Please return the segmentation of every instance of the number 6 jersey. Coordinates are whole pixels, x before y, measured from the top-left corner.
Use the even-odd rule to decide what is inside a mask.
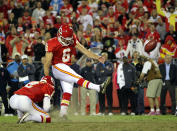
[[[46,44],[46,52],[51,52],[53,53],[52,64],[53,65],[60,63],[65,63],[63,64],[71,65],[71,57],[72,55],[76,55],[76,48],[75,50],[76,42],[76,37],[74,34],[73,37],[74,35],[73,42],[74,40],[73,44],[67,46],[63,46],[58,40],[57,37],[55,37],[49,40],[48,41]]]
[[[33,81],[27,84],[23,87],[15,92],[14,94],[20,95],[24,95],[29,97],[32,101],[36,103],[38,102],[42,102],[44,98],[44,96],[47,96],[52,97],[52,96],[54,92],[54,86],[50,85],[50,84],[38,81]]]

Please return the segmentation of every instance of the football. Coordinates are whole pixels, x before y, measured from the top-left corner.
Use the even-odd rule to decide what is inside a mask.
[[[154,40],[149,40],[151,41],[147,42],[144,48],[145,51],[147,52],[151,52],[156,46],[156,41]]]

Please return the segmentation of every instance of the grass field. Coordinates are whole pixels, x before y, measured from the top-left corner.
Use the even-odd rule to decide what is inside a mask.
[[[0,131],[177,131],[177,117],[171,115],[161,116],[125,116],[115,115],[113,116],[69,116],[67,121],[62,121],[57,117],[53,117],[52,121],[53,122],[49,124],[39,123],[32,123],[16,124],[17,118],[18,117],[0,117]]]

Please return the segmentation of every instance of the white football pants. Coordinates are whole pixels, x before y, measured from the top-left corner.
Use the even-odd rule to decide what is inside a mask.
[[[11,108],[14,108],[12,109],[17,110],[18,116],[19,118],[22,117],[23,113],[27,113],[27,111],[30,115],[27,117],[27,121],[31,121],[42,122],[42,118],[40,117],[46,118],[50,117],[48,113],[47,113],[33,102],[30,98],[24,95],[18,95],[17,94],[13,95],[10,99],[10,104]]]
[[[55,78],[60,80],[63,91],[64,92],[66,92],[72,94],[73,86],[74,83],[78,83],[76,82],[81,78],[83,78],[79,75],[72,69],[67,65],[65,64],[60,63],[58,64],[57,64],[53,66],[52,67],[52,71]]]

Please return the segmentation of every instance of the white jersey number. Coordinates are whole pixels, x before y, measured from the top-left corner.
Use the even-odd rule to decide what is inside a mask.
[[[32,82],[31,82],[25,85],[24,87],[31,88],[33,87],[33,85],[39,84],[39,81],[34,81]]]
[[[68,62],[70,60],[71,56],[70,55],[71,49],[69,48],[67,48],[63,50],[63,54],[62,61],[64,62]]]

